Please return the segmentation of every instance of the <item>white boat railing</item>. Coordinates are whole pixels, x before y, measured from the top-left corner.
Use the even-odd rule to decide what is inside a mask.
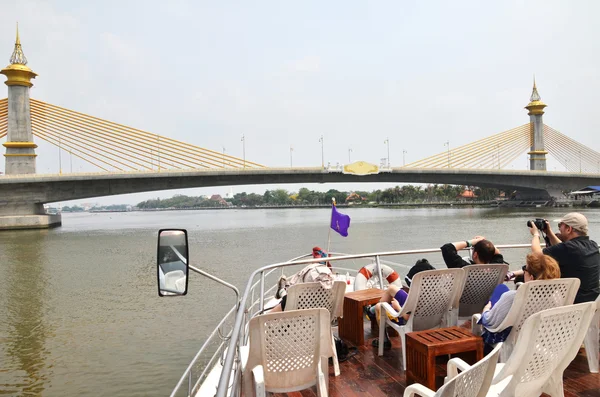
[[[350,261],[356,266],[356,261],[367,261],[367,263],[376,263],[379,286],[383,288],[384,277],[382,277],[380,265],[384,264],[398,269],[405,274],[411,266],[396,263],[382,258],[410,255],[436,253],[440,252],[440,248],[382,252],[351,255],[331,252],[328,258],[313,258],[310,254],[301,256],[288,261],[265,266],[254,271],[249,278],[246,288],[238,304],[231,308],[214,330],[208,337],[185,371],[170,396],[175,397],[187,385],[187,396],[195,396],[208,374],[215,366],[219,360],[221,371],[215,396],[219,397],[234,396],[240,396],[241,375],[240,354],[239,348],[247,343],[247,329],[249,321],[252,317],[265,311],[265,300],[273,296],[277,287],[277,282],[284,269],[296,266],[327,261],[332,263],[332,272],[338,272],[349,273],[353,275],[357,274],[357,269],[338,266],[335,265]],[[218,347],[202,367],[200,373],[197,377],[193,377],[194,367],[199,366],[199,361],[207,352],[208,347],[214,344],[219,339]],[[531,244],[512,244],[510,245],[496,245],[500,249],[530,249]],[[233,325],[228,335],[224,336],[223,328],[225,324],[234,319]]]

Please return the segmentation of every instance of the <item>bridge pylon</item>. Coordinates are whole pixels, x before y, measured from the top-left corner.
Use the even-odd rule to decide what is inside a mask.
[[[2,145],[6,148],[5,157],[5,174],[10,175],[36,174],[36,145],[33,140],[30,106],[30,88],[34,84],[30,81],[38,75],[27,66],[27,60],[22,49],[17,25],[15,45],[10,61],[10,65],[0,70],[0,74],[4,74],[8,79],[4,83],[8,86],[7,113],[7,141]],[[22,199],[17,201],[4,203],[0,207],[0,229],[34,229],[54,227],[61,225],[61,215],[47,215],[42,204],[34,199]]]
[[[27,60],[22,49],[17,25],[16,39],[14,50],[10,59],[10,65],[0,71],[7,77],[5,83],[8,87],[8,112],[7,141],[2,145],[6,148],[5,159],[5,171],[6,175],[25,174],[34,174],[36,170],[36,157],[35,150],[37,146],[33,141],[32,127],[31,123],[29,90],[32,85],[31,80],[38,75],[27,66]]]
[[[546,163],[546,154],[549,154],[545,149],[544,142],[543,119],[544,109],[547,105],[542,100],[537,90],[536,83],[534,78],[532,94],[531,93],[530,102],[525,108],[529,111],[528,114],[530,117],[530,141],[531,147],[528,153],[530,162],[530,170],[547,170]]]

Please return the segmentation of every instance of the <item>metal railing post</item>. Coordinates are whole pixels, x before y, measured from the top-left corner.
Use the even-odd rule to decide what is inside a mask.
[[[261,272],[260,287],[260,294],[261,292],[259,307],[259,312],[262,313],[263,313],[264,309],[264,300],[265,280],[265,275],[264,271]]]
[[[383,283],[383,279],[379,255],[376,255],[376,258],[375,256],[377,271],[379,279],[380,289],[384,290]]]

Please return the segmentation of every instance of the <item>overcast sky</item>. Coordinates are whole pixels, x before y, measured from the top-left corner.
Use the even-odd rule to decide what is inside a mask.
[[[168,1],[2,1],[0,17],[0,66],[6,66],[14,45],[15,23],[19,22],[21,41],[30,66],[38,75],[31,90],[32,98],[218,151],[225,147],[228,154],[242,157],[241,134],[246,136],[246,159],[270,166],[290,166],[290,145],[294,147],[294,166],[320,166],[321,158],[320,135],[325,138],[325,161],[348,163],[348,148],[352,149],[352,161],[362,160],[378,164],[387,155],[384,140],[389,136],[391,165],[402,166],[402,150],[407,150],[406,163],[444,151],[447,140],[453,148],[529,122],[526,109],[535,72],[539,92],[547,105],[544,123],[599,151],[598,89],[600,1],[402,1],[386,2],[342,1],[255,1],[249,2]],[[181,191],[156,192],[91,200],[103,203],[135,203],[151,197],[169,197],[176,193],[195,194],[227,193],[229,188],[207,188]],[[57,149],[38,139],[38,173],[58,171]],[[73,170],[92,171],[93,167],[73,158]],[[263,191],[277,186],[240,187],[233,191]],[[316,189],[333,188],[350,189],[347,185],[307,186]],[[513,167],[526,169],[525,154]],[[388,185],[365,185],[353,187],[370,190]],[[63,171],[70,168],[68,155],[63,155]],[[561,166],[550,159],[548,170]],[[7,87],[1,86],[0,97],[7,96]],[[278,186],[295,191],[298,185]]]

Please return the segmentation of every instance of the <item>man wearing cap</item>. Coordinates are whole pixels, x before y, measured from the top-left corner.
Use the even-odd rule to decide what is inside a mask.
[[[545,229],[550,245],[542,249],[539,238],[540,232],[532,221],[530,231],[533,237],[532,242],[532,251],[536,253],[541,252],[554,258],[558,262],[562,278],[578,278],[581,282],[580,287],[573,303],[594,301],[600,293],[600,254],[598,244],[588,237],[588,222],[586,217],[579,213],[574,212],[567,214],[559,220],[558,226],[562,242],[551,229],[549,222],[545,220]]]
[[[461,268],[468,265],[477,264],[504,263],[503,257],[495,247],[492,242],[481,236],[477,236],[470,240],[444,244],[441,248],[441,250],[444,261],[448,268]],[[458,250],[473,247],[472,261],[466,261],[458,254]]]

